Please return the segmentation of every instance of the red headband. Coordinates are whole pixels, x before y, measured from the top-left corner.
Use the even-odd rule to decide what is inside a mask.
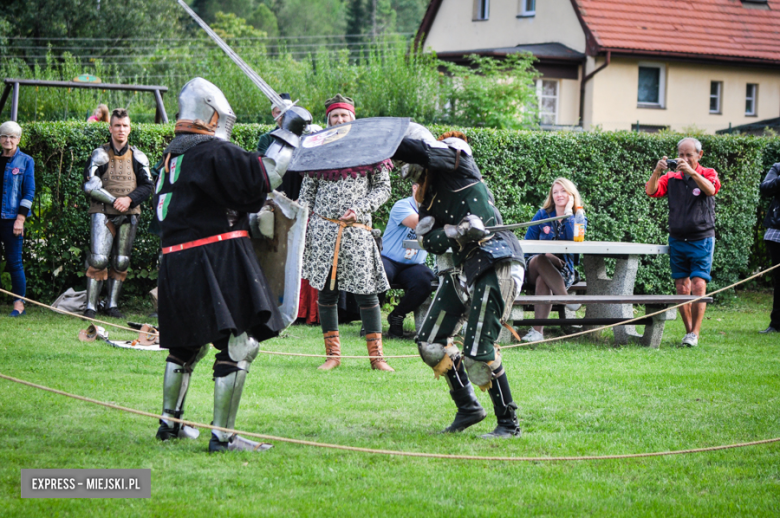
[[[345,109],[349,111],[354,115],[355,111],[354,106],[348,103],[333,103],[326,108],[326,116],[332,111],[336,109]]]

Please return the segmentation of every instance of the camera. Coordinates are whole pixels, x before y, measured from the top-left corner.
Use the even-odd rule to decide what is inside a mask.
[[[667,159],[666,162],[668,168],[672,170],[676,170],[678,165],[678,160],[674,159]]]

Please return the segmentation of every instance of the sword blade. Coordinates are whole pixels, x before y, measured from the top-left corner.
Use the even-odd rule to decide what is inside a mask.
[[[179,4],[228,56],[263,93],[271,102],[275,107],[279,108],[282,112],[286,111],[287,107],[277,92],[272,88],[248,65],[244,62],[242,58],[231,49],[186,3],[182,0],[177,0]]]
[[[505,225],[500,225],[496,226],[486,227],[486,230],[493,232],[523,228],[540,225],[546,223],[566,219],[572,216],[570,213],[569,215],[557,216],[549,218],[539,220],[520,223]]]

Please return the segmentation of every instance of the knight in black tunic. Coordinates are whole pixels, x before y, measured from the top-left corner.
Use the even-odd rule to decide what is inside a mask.
[[[483,438],[519,436],[521,432],[515,411],[518,407],[513,400],[500,353],[495,346],[502,324],[510,316],[513,300],[521,288],[524,271],[523,253],[516,237],[510,232],[489,233],[484,227],[502,224],[500,213],[492,203],[492,195],[484,184],[464,135],[448,136],[438,143],[424,128],[418,127],[417,138],[407,137],[402,142],[393,158],[406,162],[403,175],[409,171],[409,164],[425,167],[424,177],[416,179],[423,184],[419,191],[420,221],[415,231],[425,251],[436,254],[440,285],[416,339],[421,357],[434,370],[435,376],[445,375],[450,389],[450,394],[458,409],[455,420],[444,432],[458,432],[483,420],[486,413],[476,398],[470,381],[489,392],[497,420],[497,428]],[[465,326],[462,353],[452,341],[462,325]]]
[[[165,419],[169,417],[181,418],[191,374],[195,365],[207,353],[210,342],[219,350],[214,367],[215,392],[213,425],[232,429],[248,368],[258,353],[259,342],[278,335],[284,325],[250,241],[248,213],[258,212],[263,207],[267,194],[280,184],[308,115],[305,110],[295,107],[285,113],[285,121],[274,133],[275,140],[264,156],[246,151],[228,141],[235,117],[221,90],[204,79],[195,78],[184,86],[179,97],[180,117],[176,125],[176,136],[165,151],[165,167],[157,182],[155,200],[156,215],[161,229],[163,254],[158,280],[159,299],[158,308],[161,346],[169,349],[164,380],[163,412],[157,437],[162,440],[178,437],[197,437],[196,430]],[[272,447],[220,431],[213,431],[209,451],[240,450],[262,450]]]

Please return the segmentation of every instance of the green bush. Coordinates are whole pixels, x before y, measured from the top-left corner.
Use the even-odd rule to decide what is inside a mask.
[[[530,220],[542,202],[554,178],[562,175],[575,181],[582,193],[589,222],[588,240],[667,243],[667,201],[651,199],[644,194],[643,187],[658,157],[674,154],[679,135],[652,135],[626,132],[558,133],[465,128],[479,165],[507,222]],[[83,169],[93,149],[109,140],[106,124],[62,123],[25,123],[21,149],[35,158],[37,191],[34,206],[35,216],[28,221],[24,256],[29,297],[50,300],[70,286],[83,289],[84,264],[89,244],[87,201],[82,189]],[[716,198],[717,233],[712,289],[729,284],[751,271],[750,252],[763,234],[758,232],[758,185],[772,161],[780,161],[780,139],[733,136],[702,136],[705,153],[702,164],[717,169],[724,187]],[[144,231],[154,213],[147,202],[142,213],[141,229],[136,240],[126,290],[127,295],[142,295],[155,285],[159,238]],[[637,278],[637,293],[668,293],[673,290],[667,257],[645,257]],[[153,163],[159,159],[167,142],[173,137],[173,125],[135,124],[129,141],[147,154]],[[254,149],[258,136],[270,126],[239,124],[234,128],[233,141],[246,149]],[[394,175],[393,195],[376,216],[377,226],[383,226],[393,202],[409,195],[409,186]],[[448,128],[431,127],[435,134]]]

